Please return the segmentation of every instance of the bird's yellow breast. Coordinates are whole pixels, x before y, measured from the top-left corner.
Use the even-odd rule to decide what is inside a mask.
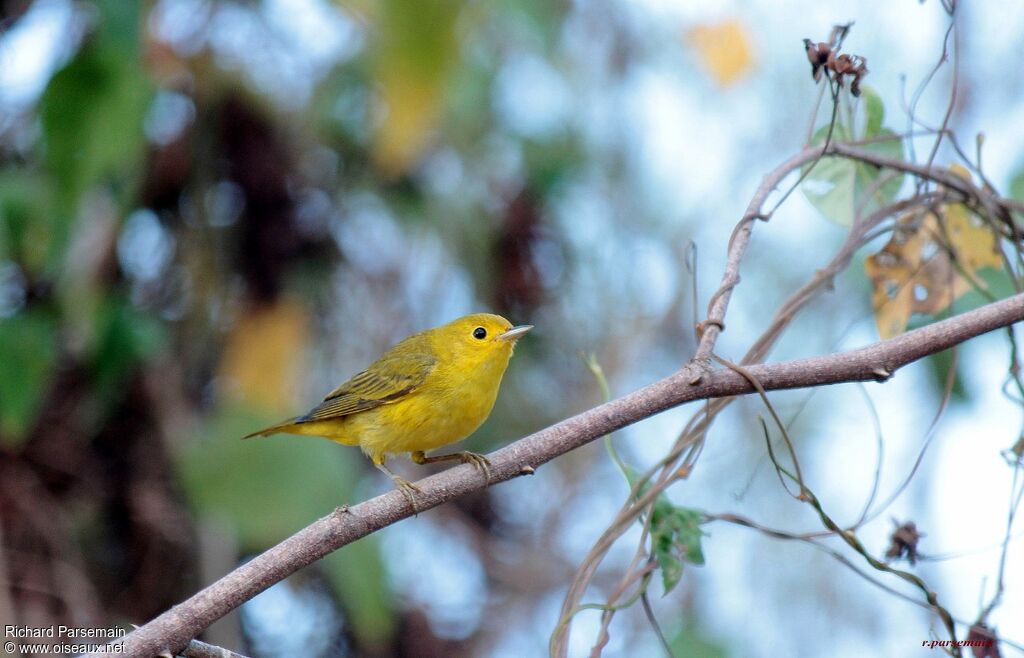
[[[385,455],[419,451],[429,451],[464,439],[480,426],[492,410],[508,360],[499,358],[479,365],[469,372],[450,373],[442,365],[432,373],[420,391],[414,392],[391,404],[387,404],[346,418],[346,433],[356,439],[365,453],[376,461]]]

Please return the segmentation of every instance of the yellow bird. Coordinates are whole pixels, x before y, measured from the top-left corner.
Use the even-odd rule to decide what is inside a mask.
[[[425,452],[462,440],[477,429],[490,414],[517,340],[531,329],[532,325],[514,326],[502,316],[490,314],[472,314],[410,336],[389,349],[374,363],[329,393],[321,403],[305,414],[249,434],[245,438],[283,433],[324,437],[345,445],[358,445],[378,469],[388,474],[416,511],[414,494],[419,488],[385,467],[386,456],[409,452],[413,463],[422,464],[451,460],[474,464],[490,480],[489,463],[484,456],[467,451],[430,457]]]

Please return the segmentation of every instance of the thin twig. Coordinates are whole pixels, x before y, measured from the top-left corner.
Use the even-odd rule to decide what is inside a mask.
[[[863,525],[876,498],[880,484],[884,455],[884,438],[880,419],[876,408],[869,394],[863,384],[858,384],[857,389],[865,400],[871,417],[875,432],[877,455],[876,465],[870,493],[857,521],[853,524],[853,528],[858,528]]]
[[[659,640],[666,654],[670,658],[674,658],[674,654],[671,646],[667,640],[658,622],[651,605],[646,592],[641,595],[641,603],[645,614],[651,626]]]

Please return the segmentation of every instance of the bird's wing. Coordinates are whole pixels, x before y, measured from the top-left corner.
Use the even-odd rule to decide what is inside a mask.
[[[391,357],[385,355],[366,370],[359,373],[327,395],[323,402],[295,421],[301,423],[338,418],[393,402],[416,390],[423,382],[436,365],[436,359],[429,354],[404,353]]]

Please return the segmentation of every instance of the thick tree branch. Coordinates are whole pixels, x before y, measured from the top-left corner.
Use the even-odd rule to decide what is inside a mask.
[[[358,539],[413,514],[401,492],[392,491],[349,508],[340,508],[310,525],[123,638],[125,655],[145,657],[178,651],[206,627],[247,600],[305,566]],[[688,401],[753,393],[753,386],[742,374],[726,369],[705,372],[698,380],[693,377],[700,368],[690,365],[666,378],[532,434],[490,454],[492,484],[533,472],[536,467],[606,434]],[[1024,294],[1018,295],[854,351],[771,364],[754,365],[746,368],[766,390],[801,388],[856,381],[884,381],[903,365],[957,345],[973,337],[1024,320]],[[486,486],[479,472],[469,465],[461,465],[416,482],[422,493],[416,497],[421,512]]]

